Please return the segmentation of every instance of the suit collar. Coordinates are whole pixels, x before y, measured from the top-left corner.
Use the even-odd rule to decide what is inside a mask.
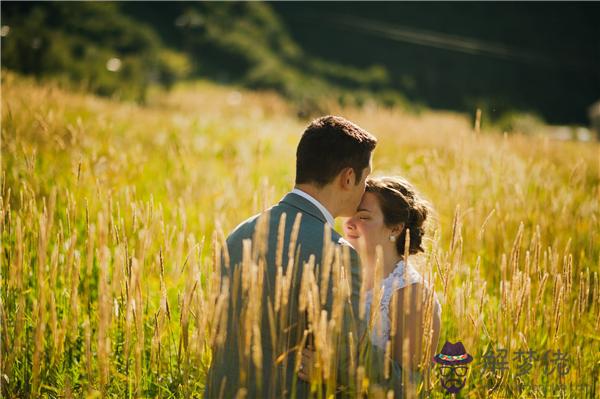
[[[324,214],[312,203],[307,199],[295,193],[290,192],[284,196],[284,198],[279,202],[285,203],[298,209],[313,216],[321,221],[326,224],[328,223],[326,218]]]
[[[320,201],[306,192],[298,188],[294,188],[291,192],[300,196],[312,203],[319,210],[321,214],[325,216],[326,222],[333,228],[335,224],[335,221],[331,213]]]

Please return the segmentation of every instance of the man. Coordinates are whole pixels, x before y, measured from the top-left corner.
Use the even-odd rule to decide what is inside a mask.
[[[312,121],[304,132],[297,148],[295,187],[278,204],[240,224],[228,237],[222,259],[222,289],[227,295],[226,317],[213,326],[219,336],[213,349],[213,362],[208,374],[205,394],[206,398],[224,398],[245,397],[254,398],[307,397],[310,393],[310,384],[298,379],[299,358],[302,348],[309,345],[322,353],[321,371],[326,377],[321,390],[341,396],[354,396],[360,359],[358,345],[368,343],[364,318],[359,317],[359,298],[361,283],[360,261],[356,251],[333,229],[336,216],[349,217],[354,214],[364,192],[366,179],[371,171],[371,155],[378,141],[370,133],[340,116],[325,116]],[[374,353],[368,356],[383,365],[381,353]]]

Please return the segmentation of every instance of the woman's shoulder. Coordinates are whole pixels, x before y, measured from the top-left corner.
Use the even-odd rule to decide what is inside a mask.
[[[434,304],[439,308],[439,300],[434,288],[433,284],[422,276],[415,267],[409,261],[405,266],[400,264],[394,271],[395,279],[394,290],[399,294],[404,294],[409,293],[413,296],[420,296],[424,301],[428,298],[433,297]]]

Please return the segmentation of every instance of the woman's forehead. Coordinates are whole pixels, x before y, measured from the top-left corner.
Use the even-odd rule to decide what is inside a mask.
[[[371,211],[371,212],[379,210],[379,204],[376,195],[370,192],[365,192],[361,200],[361,202],[358,209],[359,211],[364,210]]]

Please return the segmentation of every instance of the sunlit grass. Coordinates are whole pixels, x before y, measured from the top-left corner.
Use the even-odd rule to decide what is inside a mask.
[[[52,397],[79,397],[100,392],[115,397],[200,397],[216,333],[218,293],[212,250],[217,241],[218,225],[225,233],[249,216],[279,200],[293,186],[295,146],[307,120],[298,120],[289,106],[275,95],[254,93],[204,83],[176,88],[171,94],[153,93],[147,107],[108,101],[87,95],[66,92],[50,84],[43,85],[2,71],[2,254],[1,258],[2,392],[5,397],[47,396]],[[510,349],[560,350],[571,355],[572,367],[564,382],[589,385],[598,381],[600,344],[599,224],[600,182],[598,143],[556,143],[543,137],[503,135],[484,126],[481,133],[474,133],[470,119],[457,114],[427,112],[420,114],[374,108],[334,110],[371,131],[380,140],[374,156],[374,174],[400,174],[412,182],[434,204],[436,215],[426,253],[416,260],[420,271],[434,281],[443,308],[440,344],[461,340],[475,359],[464,393],[470,397],[518,396],[514,366],[491,390],[478,362],[487,345]],[[553,381],[536,367],[530,377],[537,385]],[[524,397],[542,396],[539,392],[524,390]],[[433,392],[442,395],[433,375]]]

